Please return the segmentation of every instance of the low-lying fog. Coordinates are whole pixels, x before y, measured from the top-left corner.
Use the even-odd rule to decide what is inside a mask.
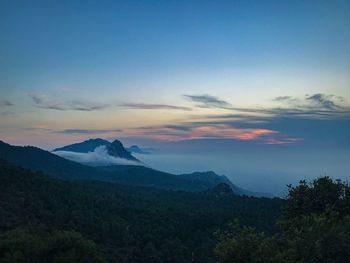
[[[261,192],[268,192],[278,196],[284,196],[287,192],[286,184],[295,183],[302,179],[310,180],[321,175],[328,175],[334,178],[340,178],[344,180],[349,180],[350,162],[350,151],[345,150],[319,151],[315,150],[301,151],[292,151],[249,152],[205,152],[197,153],[179,152],[159,151],[149,155],[135,154],[138,159],[146,163],[153,168],[174,173],[188,173],[196,171],[206,171],[211,170],[219,174],[224,174],[234,183],[249,190]]]

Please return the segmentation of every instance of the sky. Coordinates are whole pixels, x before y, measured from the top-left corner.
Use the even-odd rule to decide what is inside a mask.
[[[270,149],[313,150],[321,151],[350,150],[350,1],[342,1],[131,1],[12,1],[2,0],[0,6],[0,139],[16,145],[33,145],[48,149],[90,138],[120,138],[128,144],[138,143],[142,146],[190,151],[198,148],[223,152],[235,149],[251,152]]]

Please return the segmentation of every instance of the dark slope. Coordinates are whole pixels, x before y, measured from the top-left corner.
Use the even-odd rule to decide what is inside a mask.
[[[140,161],[132,155],[131,152],[130,152],[124,148],[123,144],[118,140],[114,140],[112,143],[106,140],[101,139],[97,138],[98,139],[90,139],[82,142],[69,145],[59,148],[54,149],[53,152],[58,151],[64,151],[75,152],[84,153],[93,152],[97,147],[101,146],[105,146],[109,155],[119,158],[130,160],[138,162]]]
[[[211,191],[199,192],[178,192],[159,190],[152,188],[133,187],[99,182],[73,182],[52,178],[14,166],[0,160],[0,259],[7,255],[6,250],[20,250],[35,257],[26,259],[32,262],[49,262],[49,259],[42,258],[31,251],[40,252],[41,247],[36,247],[37,243],[30,243],[26,241],[7,243],[9,245],[1,247],[1,238],[12,235],[17,240],[21,240],[21,235],[27,226],[34,230],[36,235],[49,235],[55,231],[69,230],[81,233],[84,238],[95,241],[99,251],[109,262],[153,262],[154,257],[159,257],[158,262],[216,262],[212,252],[215,245],[213,233],[224,226],[235,218],[246,224],[268,232],[273,231],[273,226],[279,214],[279,210],[282,200],[278,199],[254,198],[241,197],[229,194],[226,185],[220,185]],[[64,247],[55,247],[56,252],[68,248]],[[14,229],[18,232],[8,232]]]
[[[104,169],[98,169],[93,167],[89,167],[72,161],[70,161],[38,148],[29,146],[23,147],[10,145],[0,141],[0,158],[22,167],[36,171],[41,171],[48,175],[64,179],[75,180],[96,180],[108,182],[113,182],[130,185],[145,186],[167,189],[193,191],[200,191],[209,189],[217,184],[212,182],[193,178],[187,178],[184,176],[180,176],[162,172],[141,166],[118,166],[108,167]]]
[[[111,143],[109,141],[97,138],[98,139],[90,139],[82,142],[64,146],[59,148],[54,149],[53,151],[67,151],[85,153],[94,151],[97,147],[102,146],[109,146]]]
[[[222,183],[230,186],[234,193],[238,195],[243,195],[259,197],[272,197],[274,196],[268,193],[254,192],[244,189],[233,184],[227,177],[223,175],[219,175],[212,171],[208,171],[206,172],[195,172],[188,174],[183,174],[179,175],[180,177],[185,178],[188,180],[199,181],[205,182],[210,185],[214,186]]]
[[[125,149],[122,143],[118,140],[114,140],[111,144],[107,146],[107,150],[109,155],[116,157],[139,162],[139,160],[134,157],[130,152]]]
[[[41,171],[51,176],[52,176],[64,179],[79,180],[95,180],[99,179],[98,176],[98,172],[91,168],[75,162],[67,160],[49,152],[36,147],[28,146],[23,147],[19,146],[13,146],[4,142],[0,141],[0,158],[19,166],[35,171]]]
[[[236,189],[238,190],[239,188],[234,185],[226,176],[222,176],[218,175],[212,171],[208,171],[206,172],[195,172],[188,174],[184,174],[178,175],[182,178],[186,178],[187,180],[198,181],[204,181],[212,185],[217,185],[221,183],[224,183],[228,185],[238,194],[244,194],[239,191],[235,191]]]

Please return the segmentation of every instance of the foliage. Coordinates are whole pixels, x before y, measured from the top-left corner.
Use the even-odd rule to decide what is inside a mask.
[[[168,191],[151,188],[126,186],[95,181],[79,182],[65,181],[29,171],[0,161],[0,262],[4,258],[9,262],[37,262],[41,258],[46,259],[47,251],[55,251],[56,262],[67,262],[74,261],[85,250],[89,258],[110,262],[143,262],[182,262],[215,262],[213,251],[216,243],[213,233],[235,218],[268,233],[275,232],[274,224],[280,213],[282,199],[254,198],[235,195],[231,192],[216,189],[202,192]],[[11,257],[18,254],[27,261]],[[50,259],[43,262],[55,262]],[[71,245],[74,249],[68,250]]]
[[[1,262],[5,263],[8,262],[28,263],[32,262],[39,263],[51,262],[56,263],[60,262],[73,263],[101,263],[106,262],[98,252],[95,244],[93,241],[85,239],[80,233],[72,231],[58,231],[49,234],[39,229],[24,227],[20,227],[6,232],[0,236],[0,254]]]
[[[218,234],[219,242],[215,251],[221,263],[245,262],[303,262],[307,263],[338,262],[350,262],[350,189],[347,184],[338,180],[334,181],[328,177],[322,177],[309,184],[302,180],[297,187],[289,186],[289,194],[286,202],[283,207],[281,219],[279,221],[279,225],[281,229],[281,233],[269,237],[262,232],[258,233],[255,229],[247,227],[241,227],[236,224],[227,232]]]

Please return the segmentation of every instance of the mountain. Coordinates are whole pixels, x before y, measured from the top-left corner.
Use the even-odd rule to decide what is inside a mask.
[[[131,153],[144,154],[150,154],[149,152],[142,149],[136,145],[131,145],[133,146],[127,148],[125,149]]]
[[[227,179],[227,177],[218,175],[213,172],[195,172],[191,174],[186,174],[176,175],[152,169],[144,166],[126,165],[118,165],[102,167],[94,167],[88,166],[62,158],[52,153],[33,146],[14,146],[0,141],[0,158],[10,163],[35,171],[40,171],[51,176],[68,180],[90,180],[117,183],[125,185],[129,185],[151,187],[170,190],[193,191],[204,191],[213,187],[221,183],[225,183],[230,185],[235,194],[253,196],[269,196],[252,192],[239,188]]]
[[[272,197],[274,196],[268,193],[258,192],[253,192],[242,188],[237,186],[230,181],[227,177],[223,175],[219,175],[212,171],[208,171],[206,172],[195,172],[188,174],[180,174],[179,176],[188,180],[200,181],[205,182],[211,185],[215,185],[224,184],[230,186],[232,190],[235,194],[242,195],[260,197]]]
[[[229,185],[225,183],[219,183],[219,184],[212,188],[208,190],[208,193],[213,194],[217,196],[225,197],[227,196],[234,195],[234,193],[230,185]]]
[[[108,154],[113,157],[120,158],[133,161],[140,162],[138,159],[133,156],[132,156],[131,152],[126,150],[121,142],[118,140],[113,141],[112,143],[106,140],[105,140],[98,138],[96,139],[90,139],[82,142],[69,145],[54,149],[53,152],[64,151],[68,152],[85,153],[93,152],[97,149],[96,148],[101,146],[105,146]]]
[[[69,151],[74,152],[85,153],[94,151],[97,147],[102,146],[109,146],[111,143],[109,141],[97,138],[98,139],[90,139],[79,143],[75,143],[70,145],[64,146],[63,147],[54,149],[53,151]]]
[[[17,165],[35,171],[40,171],[48,175],[68,180],[91,180],[118,183],[126,185],[144,186],[165,189],[191,191],[202,191],[213,187],[217,184],[209,181],[185,177],[159,171],[149,168],[141,166],[126,165],[120,166],[110,166],[103,168],[86,166],[72,161],[67,160],[54,154],[32,146],[13,146],[0,141],[0,158]]]
[[[140,162],[138,159],[133,156],[132,155],[130,152],[125,149],[122,143],[118,140],[114,140],[112,143],[107,146],[107,151],[109,155],[119,158]]]

